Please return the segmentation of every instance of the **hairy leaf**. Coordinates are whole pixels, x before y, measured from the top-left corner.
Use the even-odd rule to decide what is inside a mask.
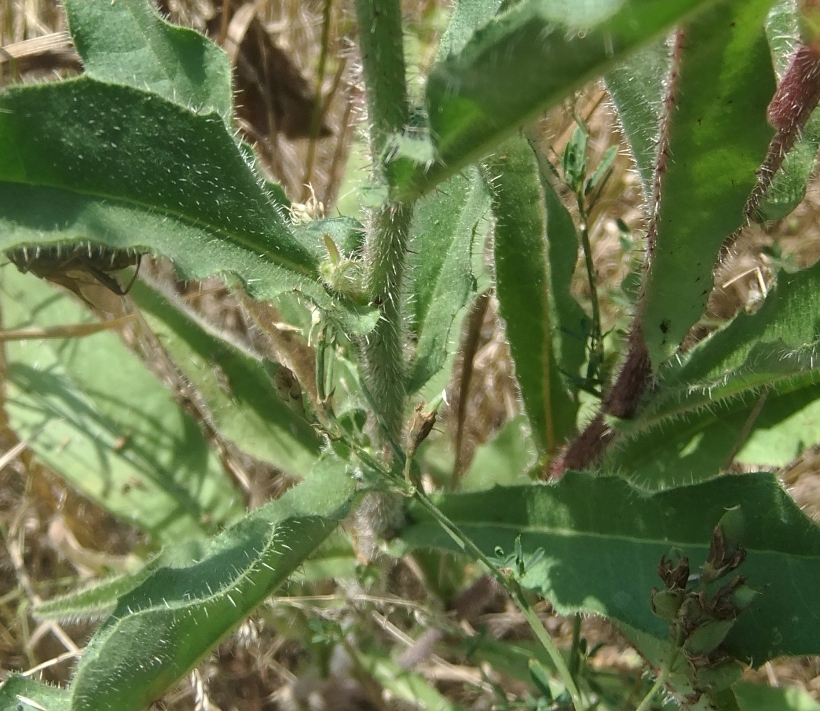
[[[129,85],[139,89],[148,89],[170,100],[200,112],[216,111],[229,126],[232,116],[231,69],[227,55],[216,45],[192,29],[175,26],[164,21],[148,0],[118,0],[114,2],[90,2],[86,0],[63,0],[70,31],[76,48],[82,59],[85,73],[99,80]]]
[[[455,6],[446,30],[440,41],[436,60],[442,60],[461,51],[470,39],[477,29],[488,23],[496,14],[500,7],[504,4],[504,0],[460,0]]]
[[[756,181],[756,171],[763,160],[773,134],[765,112],[774,92],[775,84],[763,23],[772,0],[752,0],[740,3],[722,3],[684,27],[675,51],[678,55],[671,98],[667,103],[668,158],[661,163],[661,193],[642,317],[643,332],[655,370],[673,353],[691,326],[700,318],[712,287],[712,270],[723,240],[743,223],[745,202]]]
[[[115,249],[133,248],[169,256],[185,278],[197,279],[216,274],[238,277],[256,298],[271,298],[282,292],[297,291],[341,322],[344,328],[358,332],[373,327],[371,310],[340,306],[319,283],[317,257],[291,233],[278,203],[216,114],[201,115],[150,93],[83,77],[58,83],[10,88],[0,98],[0,249],[88,240]]]
[[[210,530],[241,515],[243,500],[209,449],[197,423],[178,406],[167,389],[112,332],[104,332],[82,339],[50,339],[6,343],[8,392],[6,406],[11,426],[21,439],[30,439],[30,447],[38,457],[84,494],[120,518],[148,532],[163,542],[203,536]],[[91,320],[88,311],[69,297],[59,293],[45,283],[6,267],[0,277],[0,292],[5,328],[64,326]]]
[[[354,487],[341,460],[323,459],[312,477],[277,500],[257,509],[211,541],[200,558],[185,564],[156,567],[140,585],[121,597],[116,608],[90,642],[77,669],[71,688],[72,711],[141,711],[180,678],[204,654],[283,582],[334,529],[348,512]]]
[[[725,642],[730,653],[758,665],[778,655],[816,654],[819,649],[813,590],[820,584],[820,529],[801,512],[770,474],[729,475],[700,485],[679,488],[647,496],[620,479],[571,472],[556,485],[496,488],[486,492],[445,496],[438,501],[445,514],[488,555],[497,555],[497,546],[507,555],[516,551],[516,539],[519,535],[525,566],[532,563],[521,583],[549,598],[562,614],[578,611],[602,614],[665,641],[669,626],[652,613],[649,602],[651,591],[661,583],[656,571],[661,558],[673,546],[683,549],[695,570],[706,559],[714,527],[727,508],[739,505],[748,521],[753,521],[741,543],[749,554],[740,571],[763,594],[740,616]],[[416,522],[403,532],[402,538],[413,546],[457,549],[447,534],[418,510],[412,511]],[[541,548],[544,558],[532,558]]]
[[[292,475],[304,477],[318,457],[320,444],[318,436],[297,408],[301,401],[295,404],[286,401],[274,382],[278,365],[270,363],[268,368],[257,358],[208,328],[185,309],[181,302],[173,303],[142,284],[136,284],[131,294],[140,307],[149,324],[174,362],[203,399],[212,423],[221,435],[247,453],[261,460],[269,462]]]
[[[477,171],[471,170],[462,175],[454,176],[437,191],[419,202],[414,212],[409,249],[411,256],[411,286],[410,303],[413,309],[412,329],[418,336],[414,357],[410,367],[408,390],[411,394],[419,390],[442,369],[457,344],[453,343],[466,308],[477,291],[477,280],[473,273],[473,256],[477,243],[482,247],[486,230],[482,230],[480,223],[489,209],[489,197]]]
[[[654,489],[714,476],[735,458],[746,463],[781,466],[820,441],[820,424],[815,416],[820,388],[817,341],[820,330],[820,293],[817,288],[820,264],[795,274],[780,273],[777,285],[755,314],[740,313],[733,322],[703,342],[681,363],[671,363],[661,370],[658,387],[650,405],[633,421],[613,423],[632,438],[611,455],[609,464],[643,487]]]
[[[571,277],[577,253],[577,242],[572,224],[550,187],[541,182],[538,166],[531,147],[524,139],[511,139],[500,151],[487,160],[485,166],[496,222],[494,239],[496,287],[501,316],[505,319],[507,334],[525,409],[530,421],[534,440],[541,452],[552,452],[574,428],[577,403],[571,398],[566,379],[559,371],[559,366],[570,377],[577,376],[580,362],[565,363],[557,360],[566,353],[558,350],[562,344],[575,345],[582,355],[585,347],[583,312],[576,314],[574,323],[561,319],[556,305],[561,299],[569,301],[567,266]]]
[[[437,160],[431,166],[417,166],[397,188],[398,197],[404,199],[427,191],[468,164],[486,155],[505,138],[596,76],[605,72],[621,57],[658,37],[691,14],[713,4],[713,0],[612,0],[603,4],[567,3],[562,0],[523,0],[476,32],[461,50],[435,65],[429,74],[426,90],[426,103]]]
[[[48,711],[70,711],[70,696],[67,690],[52,686],[36,680],[18,675],[11,675],[0,686],[0,711],[35,711],[44,709]]]
[[[670,47],[667,40],[663,39],[643,48],[615,67],[606,77],[606,84],[614,102],[618,117],[640,175],[645,197],[652,200],[655,190],[655,172],[658,156],[658,147],[660,140],[660,130],[671,65]]]

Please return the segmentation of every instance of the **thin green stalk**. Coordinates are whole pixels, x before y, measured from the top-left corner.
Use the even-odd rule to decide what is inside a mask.
[[[667,665],[664,666],[652,687],[650,690],[642,700],[636,709],[636,711],[648,711],[654,698],[664,685],[665,684],[669,674],[669,669]]]
[[[569,669],[574,679],[577,678],[580,666],[580,650],[581,614],[575,613],[573,620],[573,632],[571,649],[570,654],[570,662]]]
[[[591,352],[587,372],[587,381],[596,380],[600,377],[600,368],[603,362],[603,342],[601,328],[600,310],[597,292],[597,285],[588,225],[589,216],[586,210],[583,195],[577,194],[577,201],[581,223],[581,241],[590,292],[590,299],[592,315],[592,320],[590,336],[591,346]]]
[[[517,580],[504,575],[486,555],[441,511],[437,508],[423,492],[416,490],[413,496],[436,520],[459,547],[466,553],[481,563],[486,569],[509,593],[528,623],[538,640],[547,652],[572,699],[575,711],[585,711],[586,707],[577,685],[558,648],[545,628],[527,599]]]

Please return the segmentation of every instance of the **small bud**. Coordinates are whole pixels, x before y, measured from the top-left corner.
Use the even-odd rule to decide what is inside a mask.
[[[731,601],[738,611],[743,611],[749,607],[761,593],[748,585],[743,584],[736,587],[731,596]]]
[[[745,534],[745,518],[740,506],[736,506],[727,510],[718,522],[718,526],[721,528],[727,552],[733,552],[741,547]]]
[[[678,611],[677,617],[681,622],[684,629],[691,629],[698,625],[704,614],[702,603],[697,595],[690,595],[684,599]]]
[[[658,591],[655,587],[651,600],[652,611],[656,616],[669,621],[675,620],[684,598],[684,591],[678,589]]]
[[[709,620],[697,627],[687,638],[684,642],[683,647],[688,654],[698,656],[707,655],[714,651],[723,641],[734,623],[734,620]]]

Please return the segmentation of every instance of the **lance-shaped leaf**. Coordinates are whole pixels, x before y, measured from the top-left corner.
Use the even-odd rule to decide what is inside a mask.
[[[373,315],[362,317],[355,306],[341,307],[318,282],[316,257],[290,231],[275,196],[271,194],[216,113],[200,115],[151,93],[84,77],[59,83],[11,88],[0,96],[0,249],[89,240],[116,249],[139,249],[168,256],[185,278],[199,279],[214,274],[238,276],[255,298],[271,298],[284,291],[296,291],[337,318],[345,329],[363,331],[373,325]]]
[[[125,84],[141,89],[149,89],[167,99],[201,112],[216,111],[226,124],[230,124],[232,115],[231,67],[227,56],[222,49],[192,29],[175,26],[163,20],[148,0],[118,0],[114,2],[89,2],[85,0],[64,0],[69,29],[76,48],[82,59],[85,73],[106,82]]]
[[[13,341],[6,344],[8,366],[6,407],[12,428],[44,462],[84,494],[120,518],[156,536],[160,543],[203,536],[210,530],[241,515],[243,501],[208,446],[196,422],[173,399],[169,391],[112,332],[102,332],[87,338]],[[86,308],[37,279],[6,266],[0,278],[0,298],[5,329],[64,326],[92,320]]]
[[[535,119],[546,109],[557,104],[571,92],[607,70],[618,60],[639,47],[659,37],[688,16],[713,4],[715,0],[609,0],[603,3],[568,3],[563,0],[524,0],[496,18],[473,35],[460,51],[435,65],[426,82],[426,103],[437,160],[431,166],[417,166],[397,188],[398,196],[405,199],[427,191],[450,175],[485,155],[519,127]]]
[[[285,399],[275,384],[276,372],[280,366],[271,362],[267,367],[258,358],[208,328],[179,302],[173,303],[142,284],[135,284],[132,295],[164,348],[204,401],[212,424],[221,435],[244,451],[293,475],[304,476],[319,456],[320,442],[316,433],[298,410],[301,400],[293,404]]]
[[[496,222],[494,238],[496,289],[501,315],[505,320],[507,334],[525,409],[530,421],[534,440],[541,452],[551,452],[574,428],[578,403],[571,398],[568,383],[577,376],[584,356],[586,316],[569,294],[569,283],[577,256],[578,242],[571,219],[546,181],[542,182],[536,158],[529,144],[521,138],[510,140],[484,164]]]
[[[47,711],[71,711],[69,691],[58,687],[51,686],[37,680],[13,674],[0,685],[0,711],[32,711],[45,709]]]
[[[756,171],[763,160],[774,132],[766,120],[766,109],[776,88],[763,24],[772,0],[752,0],[740,3],[722,3],[685,26],[676,41],[672,94],[667,101],[666,158],[658,164],[662,182],[651,264],[645,289],[642,319],[644,337],[655,369],[673,353],[691,326],[701,317],[712,286],[712,270],[723,240],[743,223],[745,202],[756,181]]]
[[[666,38],[640,50],[618,65],[606,76],[606,84],[617,110],[617,116],[641,178],[644,194],[650,201],[653,197],[655,186],[655,173],[665,97],[667,92],[671,62],[670,46]]]
[[[342,461],[330,458],[321,461],[312,477],[280,499],[256,510],[212,540],[200,558],[183,565],[158,567],[140,585],[119,599],[117,607],[91,640],[78,667],[71,687],[72,711],[141,711],[173,684],[292,573],[338,525],[349,510],[354,487]]]
[[[820,325],[820,265],[795,274],[780,273],[776,287],[755,314],[740,313],[734,321],[702,343],[681,364],[671,363],[661,370],[658,389],[650,405],[631,422],[613,422],[632,438],[611,455],[610,464],[640,486],[655,489],[713,476],[735,459],[752,464],[781,466],[820,441],[817,398],[820,394],[817,336]]]
[[[679,488],[647,496],[619,478],[569,472],[557,485],[535,485],[493,489],[486,492],[445,496],[437,502],[446,515],[488,555],[498,555],[498,546],[507,555],[515,553],[519,535],[526,571],[522,584],[548,597],[562,614],[578,611],[602,614],[666,641],[669,625],[653,614],[649,603],[652,587],[659,587],[657,568],[662,555],[667,555],[672,545],[683,550],[695,571],[707,557],[713,529],[728,508],[739,505],[748,521],[753,521],[741,543],[748,553],[740,572],[748,577],[749,584],[762,592],[737,620],[725,641],[728,652],[757,666],[777,655],[817,654],[820,648],[814,591],[820,583],[820,528],[804,515],[770,474],[728,475],[703,484]],[[413,546],[459,550],[446,533],[423,512],[412,510],[416,522],[402,533],[402,538]]]
[[[477,279],[473,272],[473,254],[483,246],[486,229],[480,223],[489,209],[489,197],[477,170],[473,169],[462,175],[454,176],[437,191],[419,202],[414,211],[409,250],[413,255],[410,273],[412,278],[410,302],[413,310],[412,330],[418,338],[409,376],[408,393],[415,393],[442,369],[457,344],[453,344],[466,307],[477,291]]]

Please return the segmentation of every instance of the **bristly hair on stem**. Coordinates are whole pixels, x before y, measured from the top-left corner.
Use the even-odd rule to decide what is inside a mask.
[[[372,397],[376,414],[390,439],[401,441],[406,392],[404,353],[405,338],[401,302],[409,226],[412,213],[412,206],[389,201],[372,213],[365,245],[366,285],[370,303],[379,310],[379,320],[373,331],[367,336],[364,346],[366,384]],[[356,0],[356,9],[370,125],[371,150],[374,161],[374,179],[390,186],[392,181],[389,158],[391,141],[405,129],[409,118],[401,21],[401,8],[399,0]]]

